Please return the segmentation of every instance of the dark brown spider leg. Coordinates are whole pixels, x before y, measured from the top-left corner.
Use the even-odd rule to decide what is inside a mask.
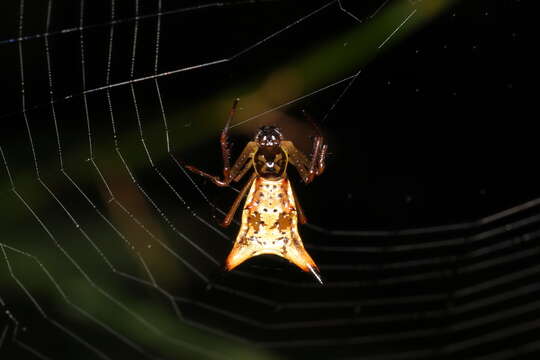
[[[316,176],[321,174],[324,169],[325,163],[325,158],[327,151],[327,146],[323,144],[322,138],[316,136],[313,146],[313,154],[310,160],[289,141],[282,141],[282,147],[288,152],[288,159],[291,164],[296,167],[304,183],[308,184],[312,182]]]
[[[190,165],[186,165],[185,168],[201,176],[205,177],[209,179],[215,184],[220,187],[224,187],[229,185],[230,181],[224,181],[220,180],[218,176],[214,176],[207,173],[195,167]]]
[[[302,225],[307,223],[308,221],[303,210],[303,209],[300,204],[296,193],[293,187],[291,185],[292,194],[293,192],[294,201],[296,206],[296,210],[298,215],[298,220]]]
[[[314,140],[313,145],[313,149],[310,162],[308,180],[307,183],[311,183],[317,174],[317,166],[319,161],[320,153],[321,155],[322,151],[323,142],[322,144],[323,139],[322,138],[317,136]]]
[[[231,121],[234,117],[239,100],[237,97],[233,102],[228,119],[221,133],[220,140],[221,147],[224,167],[223,172],[224,179],[228,179],[230,175],[230,149],[228,141],[228,133],[230,126]]]
[[[228,186],[233,180],[238,181],[247,173],[249,169],[253,164],[249,161],[257,149],[258,147],[255,141],[250,141],[246,146],[240,155],[231,169],[228,176],[222,180],[217,176],[211,175],[195,167],[190,165],[184,166],[189,170],[201,176],[205,177],[209,179],[218,186],[223,187]]]
[[[315,176],[321,175],[325,168],[325,163],[327,152],[327,146],[324,142],[324,137],[323,137],[319,127],[311,117],[310,115],[303,111],[304,116],[308,119],[316,131],[316,135],[314,139],[310,165],[309,166],[309,175],[307,183],[312,182]]]
[[[190,165],[185,166],[187,169],[201,176],[209,178],[212,182],[218,186],[223,187],[229,185],[232,179],[230,175],[230,150],[228,142],[228,132],[230,125],[231,121],[234,117],[239,99],[238,98],[233,101],[233,104],[229,116],[225,125],[221,133],[220,140],[221,147],[224,167],[223,170],[223,180],[220,180],[219,177],[211,175]]]
[[[325,170],[327,153],[328,146],[325,144],[324,144],[321,150],[320,155],[317,166],[317,175],[321,175],[324,171]]]
[[[247,194],[253,183],[253,182],[257,176],[256,173],[253,173],[250,179],[244,186],[236,198],[221,224],[224,227],[228,227],[231,223],[237,210],[243,199]]]
[[[251,164],[244,166],[251,157],[257,148],[257,144],[253,141],[248,143],[240,156],[231,169],[230,164],[230,148],[228,142],[228,133],[231,121],[234,117],[239,99],[237,97],[234,101],[228,118],[220,137],[220,141],[224,166],[223,171],[223,181],[217,176],[211,175],[191,165],[184,166],[189,170],[199,175],[209,179],[218,186],[223,187],[228,186],[233,180],[238,181],[246,174]]]
[[[327,153],[327,146],[324,142],[324,138],[318,126],[308,114],[304,110],[304,116],[308,119],[315,129],[316,133],[313,143],[311,159],[308,159],[302,152],[297,149],[291,141],[282,141],[282,146],[288,154],[288,160],[298,171],[304,183],[308,184],[312,182],[316,176],[320,175],[324,172]]]
[[[302,112],[305,118],[311,123],[314,128],[316,132],[317,136],[323,138],[322,133],[318,125],[317,124],[309,114],[304,110],[302,110]]]

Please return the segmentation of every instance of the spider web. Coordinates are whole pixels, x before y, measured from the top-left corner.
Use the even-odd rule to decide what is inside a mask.
[[[321,288],[310,277],[276,258],[257,258],[231,273],[222,272],[222,262],[234,239],[237,224],[223,230],[217,224],[235,195],[234,189],[218,189],[185,171],[183,164],[188,162],[217,173],[220,166],[216,138],[233,97],[241,97],[241,110],[234,126],[235,153],[261,123],[275,122],[304,149],[309,149],[310,127],[295,113],[305,108],[331,129],[356,107],[356,99],[366,97],[366,85],[388,58],[388,48],[402,46],[414,56],[425,50],[401,41],[442,14],[453,19],[456,1],[321,1],[291,2],[260,0],[205,3],[161,1],[103,2],[50,0],[39,4],[10,0],[1,40],[4,83],[1,142],[3,223],[0,243],[1,291],[0,353],[14,358],[189,359],[365,358],[370,359],[473,358],[523,358],[538,350],[538,247],[540,204],[538,191],[515,191],[512,198],[476,212],[460,208],[461,217],[446,214],[425,226],[410,217],[399,223],[381,217],[369,224],[369,205],[364,211],[356,176],[345,173],[337,182],[331,172],[362,160],[362,150],[340,153],[342,160],[330,159],[329,171],[308,189],[296,186],[312,223],[301,230],[307,247],[319,264],[327,283]],[[358,139],[343,131],[344,148]],[[343,209],[343,216],[328,215],[328,206]],[[378,198],[385,213],[392,205],[391,200]],[[330,136],[330,148],[340,148],[338,141]],[[316,198],[332,191],[337,197]],[[406,195],[406,204],[417,197]]]

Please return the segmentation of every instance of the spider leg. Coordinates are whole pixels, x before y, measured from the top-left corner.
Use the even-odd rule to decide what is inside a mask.
[[[214,176],[207,173],[195,167],[190,165],[186,165],[185,168],[199,175],[207,178],[211,180],[212,182],[218,186],[223,187],[228,186],[230,182],[225,179],[224,181],[220,180],[218,176]]]
[[[237,172],[237,175],[232,179],[236,182],[240,181],[243,176],[251,169],[252,164],[251,162],[247,162],[242,169],[243,170],[238,171],[234,171],[235,170],[236,170],[234,166],[233,168],[233,173],[236,174]]]
[[[246,195],[254,181],[257,176],[256,173],[253,173],[250,179],[244,186],[236,198],[221,224],[224,227],[228,227],[231,223],[238,208],[241,202]]]
[[[319,158],[317,164],[317,175],[321,175],[324,171],[325,170],[327,153],[328,146],[325,144],[324,144],[321,150]]]
[[[232,119],[234,118],[239,100],[237,97],[233,102],[228,119],[221,133],[220,140],[221,147],[224,167],[223,172],[224,179],[228,179],[231,171],[230,166],[230,147],[228,141],[228,133]]]
[[[223,179],[205,172],[191,165],[185,165],[186,169],[209,179],[218,186],[223,187],[228,186],[233,180],[238,181],[248,172],[251,163],[246,164],[258,147],[255,142],[250,142],[248,143],[240,156],[231,168],[230,163],[230,147],[228,141],[228,133],[231,121],[234,117],[239,99],[237,97],[234,101],[227,121],[221,133],[220,140],[223,162]]]
[[[298,216],[298,220],[302,225],[307,223],[308,221],[303,210],[303,209],[300,204],[297,196],[292,186],[291,185],[291,190],[294,198],[295,206],[296,204],[296,209]]]
[[[304,183],[308,184],[312,182],[316,176],[321,175],[325,170],[327,151],[328,147],[324,142],[324,138],[315,122],[311,118],[311,117],[304,112],[305,115],[312,124],[316,131],[316,135],[314,138],[312,150],[311,159],[308,159],[301,151],[297,149],[291,141],[282,141],[282,146],[286,151],[288,155],[288,159],[291,164],[296,167]]]
[[[195,167],[190,165],[184,166],[189,170],[201,176],[205,177],[209,179],[218,186],[223,187],[228,186],[233,180],[237,182],[248,172],[252,165],[252,162],[249,161],[254,153],[258,147],[256,143],[252,141],[247,144],[242,153],[238,158],[232,168],[228,172],[228,176],[222,180],[217,176],[212,175],[205,172]]]
[[[309,174],[307,183],[311,183],[316,176],[320,175],[324,172],[327,153],[327,146],[324,142],[324,138],[318,126],[315,122],[310,115],[303,111],[304,116],[308,119],[316,131],[316,135],[313,142],[313,148],[311,157],[311,161],[309,167]]]
[[[310,180],[310,175],[309,171],[310,167],[310,160],[306,157],[304,153],[297,149],[291,141],[284,140],[280,143],[287,153],[288,157],[288,161],[296,168],[303,182],[307,184],[313,180]]]
[[[312,182],[313,180],[317,174],[317,165],[320,155],[322,151],[322,138],[318,136],[314,138],[313,147],[308,173],[309,171],[308,179],[308,183]]]

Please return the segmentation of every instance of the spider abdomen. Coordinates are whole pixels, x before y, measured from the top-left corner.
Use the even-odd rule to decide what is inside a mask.
[[[295,264],[305,271],[310,271],[317,268],[313,260],[304,248],[298,230],[298,221],[296,205],[289,180],[285,177],[277,180],[269,180],[259,176],[255,180],[250,188],[242,214],[242,223],[234,246],[226,261],[226,266],[229,271],[251,257],[263,254],[271,254],[280,256]]]

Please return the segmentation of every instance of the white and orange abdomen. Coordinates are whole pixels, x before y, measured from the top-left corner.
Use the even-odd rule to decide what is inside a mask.
[[[231,270],[249,258],[263,254],[273,254],[285,258],[305,271],[316,272],[317,268],[316,264],[304,248],[303,244],[298,232],[298,225],[297,210],[291,186],[287,178],[272,180],[257,177],[252,184],[243,209],[241,227],[232,250],[226,261],[226,269]]]

